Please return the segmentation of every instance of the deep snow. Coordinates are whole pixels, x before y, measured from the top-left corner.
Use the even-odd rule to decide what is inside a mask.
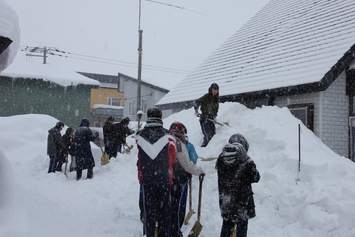
[[[251,110],[237,103],[225,103],[220,106],[218,121],[228,122],[230,126],[217,126],[217,133],[206,148],[200,148],[202,137],[198,121],[192,109],[182,111],[169,117],[164,120],[164,127],[168,128],[173,121],[180,121],[187,126],[189,137],[200,157],[217,157],[231,135],[238,132],[244,135],[250,143],[249,155],[254,160],[261,175],[260,183],[253,184],[257,216],[249,221],[248,237],[263,236],[320,236],[355,236],[354,212],[355,208],[355,164],[345,157],[340,157],[323,144],[311,131],[301,125],[301,151],[299,155],[298,130],[299,120],[293,117],[287,108],[264,107]],[[91,180],[75,181],[75,173],[70,173],[67,179],[63,173],[47,174],[49,159],[46,153],[47,131],[54,126],[57,120],[47,115],[32,114],[7,117],[0,117],[0,157],[0,236],[57,237],[61,236],[72,237],[82,236],[93,237],[129,236],[136,237],[142,235],[142,224],[139,219],[138,197],[139,185],[137,179],[136,159],[137,151],[136,147],[128,154],[120,154],[106,166],[100,166],[101,150],[92,143],[92,149],[96,158],[95,177]],[[219,210],[216,172],[214,166],[216,161],[197,161],[207,173],[203,185],[201,222],[203,227],[200,237],[219,236],[222,221]],[[198,178],[193,178],[193,209],[197,211]],[[195,213],[187,226],[183,228],[186,237],[196,219]],[[128,144],[134,144],[134,138],[128,137]],[[298,162],[301,156],[300,172],[298,172]],[[86,170],[82,176],[86,178]]]

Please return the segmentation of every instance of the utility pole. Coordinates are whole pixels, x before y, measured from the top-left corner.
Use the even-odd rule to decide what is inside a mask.
[[[47,51],[51,51],[52,49],[53,48],[41,47],[34,47],[30,49],[25,49],[27,52],[27,50],[31,53],[27,53],[26,56],[43,57],[43,64],[46,64],[47,52]],[[43,53],[43,55],[31,54],[33,53]]]
[[[141,0],[139,0],[139,28],[138,26],[139,32],[138,30],[139,34],[138,53],[139,55],[138,58],[138,68],[137,87],[137,114],[141,109],[141,82],[142,64],[142,39],[143,29],[142,31],[140,27],[141,15]],[[137,116],[137,122],[139,119],[138,114]]]

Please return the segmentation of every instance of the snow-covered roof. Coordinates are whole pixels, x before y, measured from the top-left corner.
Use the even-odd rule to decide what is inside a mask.
[[[280,88],[318,82],[322,80],[325,75],[355,43],[355,0],[339,0],[335,1],[323,0],[314,1],[284,0],[272,0],[268,4],[233,35],[191,73],[157,103],[157,105],[167,105],[173,103],[191,101],[198,98],[207,92],[209,86],[214,82],[219,84],[219,96],[225,96],[266,90],[276,88]]]
[[[91,85],[98,86],[101,84],[96,80],[94,80],[79,74],[74,71],[64,68],[52,65],[47,64],[29,63],[22,63],[14,61],[7,69],[0,73],[0,76],[5,76],[15,78],[21,78],[19,77],[28,78],[33,78],[42,79],[65,87],[70,86],[76,86],[80,84],[85,85]]]
[[[20,31],[19,22],[17,14],[11,6],[3,0],[0,0],[0,36],[2,36],[10,39],[13,42],[9,46],[0,56],[0,72],[9,66],[13,61],[16,55],[20,40]]]

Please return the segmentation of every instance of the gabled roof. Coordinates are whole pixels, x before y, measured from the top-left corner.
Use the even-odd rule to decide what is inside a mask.
[[[138,81],[138,80],[134,78],[121,73],[119,73],[116,75],[108,75],[93,73],[82,72],[78,72],[78,73],[90,78],[97,80],[101,83],[100,87],[109,88],[116,88],[119,84],[119,80],[121,79],[133,81],[135,83],[139,82]],[[147,87],[155,89],[155,90],[167,93],[169,90],[154,85],[143,81],[141,81],[141,85],[143,85]]]
[[[219,93],[222,101],[252,93],[256,96],[264,96],[270,93],[277,93],[282,95],[325,90],[348,65],[355,56],[355,0],[271,0],[266,6],[251,19],[191,73],[157,103],[158,106],[167,108],[176,105],[187,105],[204,94],[212,83],[218,83],[220,88]]]
[[[43,79],[44,80],[64,87],[82,85],[98,86],[101,84],[97,81],[89,78],[79,74],[74,71],[64,68],[52,65],[46,64],[22,63],[14,61],[9,67],[0,73],[0,76],[15,78]]]

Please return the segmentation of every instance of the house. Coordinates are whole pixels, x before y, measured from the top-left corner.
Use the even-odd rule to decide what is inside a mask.
[[[73,71],[51,65],[45,64],[21,63],[13,62],[10,66],[0,73],[0,116],[9,116],[21,114],[47,114],[60,120],[67,125],[75,128],[79,126],[80,122],[83,117],[89,118],[90,114],[90,94],[92,88],[98,88],[100,84],[98,81],[85,77]]]
[[[355,33],[354,29],[355,21],[355,0],[344,0],[330,1],[326,0],[312,1],[284,0],[271,0],[267,5],[234,34],[182,81],[157,103],[160,108],[176,111],[191,107],[194,100],[206,93],[210,83],[219,83],[221,102],[229,101],[242,103],[250,108],[259,107],[263,105],[286,107],[322,140],[329,147],[335,152],[354,161],[355,157],[354,147],[355,143],[354,99],[355,91]]]
[[[90,121],[92,126],[99,127],[103,127],[104,124],[109,116],[114,116],[116,121],[120,121],[124,116],[123,112],[124,104],[124,94],[123,89],[120,85],[119,81],[119,77],[116,75],[109,75],[93,73],[81,72],[77,72],[80,74],[89,78],[96,80],[100,82],[100,88],[94,88],[91,90],[90,101],[90,108],[91,112]]]
[[[129,117],[133,121],[137,121],[137,88],[138,80],[129,76],[119,73],[116,75],[107,75],[82,72],[77,72],[83,75],[96,80],[100,81],[100,87],[92,90],[91,97],[91,106],[90,104],[93,125],[102,127],[108,116],[114,116],[116,121],[120,121],[124,117]],[[155,103],[168,93],[168,90],[143,81],[141,81],[141,109],[144,113],[141,119],[142,121],[146,121],[146,112],[148,108],[155,106]],[[163,116],[167,116],[172,113],[166,112]]]

